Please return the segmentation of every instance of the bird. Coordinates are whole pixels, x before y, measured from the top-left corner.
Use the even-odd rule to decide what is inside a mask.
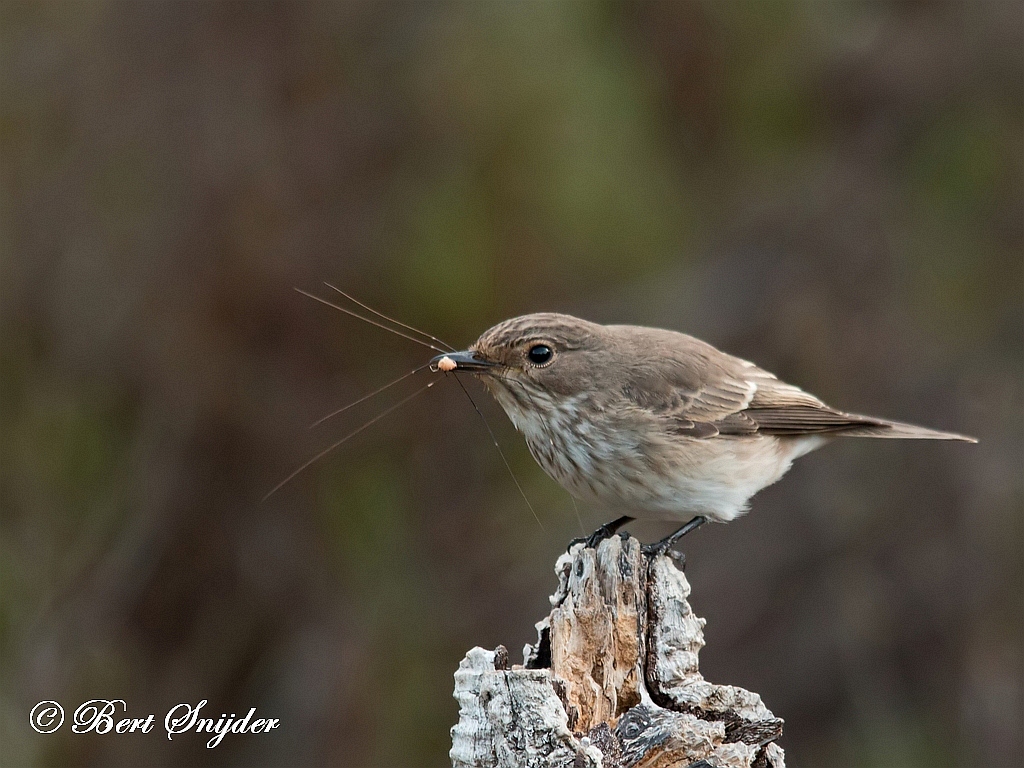
[[[592,547],[634,519],[687,521],[669,536],[644,548],[648,553],[663,554],[683,536],[710,521],[728,523],[746,512],[753,494],[781,479],[796,459],[837,439],[858,438],[930,439],[978,442],[974,437],[839,410],[760,367],[682,332],[634,325],[603,325],[561,313],[533,313],[505,320],[485,331],[467,350],[439,354],[429,362],[433,371],[468,372],[480,380],[521,434],[538,465],[575,498],[629,513],[601,526],[583,542]]]

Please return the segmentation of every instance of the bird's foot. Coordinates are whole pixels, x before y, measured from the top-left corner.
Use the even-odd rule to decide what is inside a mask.
[[[641,550],[643,554],[651,558],[667,554],[677,541],[688,533],[694,530],[707,522],[707,518],[703,516],[696,516],[683,526],[662,540],[642,546]],[[682,558],[682,565],[685,565],[685,556],[678,552],[678,556]],[[676,556],[672,558],[676,561]]]
[[[582,543],[585,548],[595,548],[603,541],[608,539],[616,533],[621,526],[631,521],[634,518],[627,516],[623,516],[601,526],[588,536],[575,538],[570,541],[566,551],[570,551],[575,545]]]
[[[641,552],[645,555],[651,558],[667,554],[675,542],[674,540],[670,541],[666,538],[654,543],[642,545]],[[680,555],[685,559],[685,555],[681,553],[672,553]]]
[[[578,537],[571,540],[568,545],[567,551],[571,550],[577,544],[584,544],[584,548],[595,548],[603,541],[614,535],[615,531],[609,529],[607,525],[603,525],[587,537]]]

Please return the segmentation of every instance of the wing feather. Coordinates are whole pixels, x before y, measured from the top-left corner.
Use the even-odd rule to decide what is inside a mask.
[[[781,381],[772,374],[751,363],[720,353],[720,357],[708,361],[698,387],[687,386],[688,381],[671,381],[671,397],[655,397],[652,409],[669,419],[673,433],[701,438],[723,435],[745,435],[762,434],[788,436],[827,433],[880,425],[879,420],[843,412],[826,405],[823,401],[797,387]]]
[[[750,362],[727,354],[693,337],[669,331],[631,326],[605,326],[609,333],[628,333],[620,342],[629,348],[640,348],[645,354],[632,357],[633,365],[623,367],[620,393],[628,403],[665,422],[667,430],[676,434],[702,439],[723,435],[749,435],[760,434],[786,436],[825,434],[877,437],[908,437],[973,440],[968,437],[840,411],[794,385],[788,384]]]

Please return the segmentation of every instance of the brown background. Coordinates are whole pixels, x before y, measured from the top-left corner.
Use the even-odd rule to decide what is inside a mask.
[[[410,390],[401,386],[309,433],[312,420],[423,362],[430,352],[296,295],[326,280],[461,347],[502,318],[540,309],[682,329],[754,361],[841,407],[979,435],[980,445],[846,442],[806,458],[738,523],[701,530],[686,542],[696,611],[708,618],[705,675],[758,691],[787,724],[783,743],[794,766],[998,766],[1022,763],[1022,221],[1022,8],[1013,2],[337,3],[5,2],[0,6],[3,212],[0,713],[2,764],[82,766],[201,765],[443,766],[456,713],[451,673],[471,645],[521,647],[547,608],[554,558],[579,528],[568,497],[536,467],[505,418],[472,384],[545,528],[533,521],[463,394],[449,381],[363,433],[262,505],[258,499],[296,465]],[[273,736],[229,737],[214,751],[191,736],[113,736],[35,735],[26,714],[42,698],[73,706],[93,697],[124,698],[136,717],[207,698],[216,714],[256,708],[284,722]],[[649,541],[668,526],[636,528]]]

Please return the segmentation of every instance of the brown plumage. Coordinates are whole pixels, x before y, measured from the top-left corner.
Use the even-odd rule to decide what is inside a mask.
[[[547,473],[577,496],[636,516],[678,520],[694,515],[725,522],[742,513],[751,495],[780,478],[796,458],[839,437],[914,438],[977,441],[966,436],[838,410],[748,361],[731,356],[693,337],[673,331],[626,325],[600,325],[563,314],[540,313],[510,319],[486,331],[466,352],[447,355],[457,368],[477,374],[525,437],[532,453]]]

